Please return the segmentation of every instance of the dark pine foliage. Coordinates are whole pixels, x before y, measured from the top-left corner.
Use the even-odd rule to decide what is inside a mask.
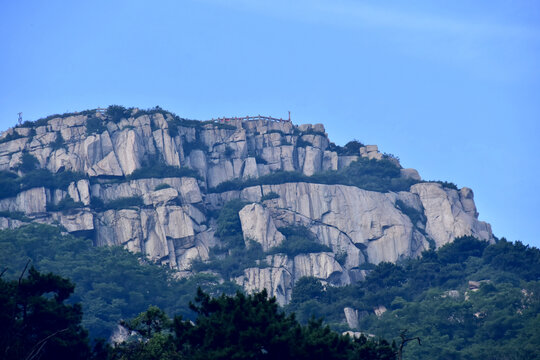
[[[422,346],[412,342],[405,347],[404,359],[430,359],[434,358],[453,359],[540,359],[540,337],[537,330],[540,321],[540,250],[526,246],[519,242],[511,243],[504,239],[492,244],[466,236],[457,239],[436,251],[430,250],[423,253],[421,258],[406,260],[397,264],[380,263],[371,270],[364,281],[344,287],[323,286],[318,279],[310,278],[300,279],[295,285],[291,302],[287,307],[288,311],[295,312],[301,322],[307,322],[311,315],[323,316],[333,328],[344,330],[343,307],[351,307],[358,310],[361,315],[359,330],[399,341],[398,335],[404,329],[408,329],[412,337],[419,336],[422,340]],[[374,309],[383,306],[388,310],[381,316],[375,316]],[[469,281],[480,284],[480,290],[474,291],[469,289]]]
[[[280,310],[274,298],[268,299],[266,291],[250,295],[238,293],[234,296],[222,296],[214,298],[199,290],[191,309],[198,315],[194,324],[178,316],[171,320],[157,308],[151,307],[133,320],[124,323],[136,335],[134,339],[120,345],[112,351],[114,359],[198,359],[202,360],[227,359],[317,359],[325,360],[340,359],[395,359],[395,347],[390,346],[386,341],[374,341],[361,337],[355,340],[332,331],[319,320],[311,320],[304,327],[298,323],[294,315],[287,315]]]
[[[68,280],[52,273],[44,274],[31,267],[28,272],[27,276],[20,275],[18,280],[5,280],[0,276],[0,357],[5,360],[34,359],[91,359],[91,350],[88,343],[88,333],[81,327],[82,311],[80,304],[71,305],[66,303],[73,291],[75,286]]]
[[[46,169],[35,169],[36,163],[32,160],[27,160],[26,164],[23,168],[27,170],[21,178],[17,174],[7,171],[0,171],[0,199],[15,196],[22,191],[37,187],[45,187],[51,189],[67,189],[71,182],[86,178],[84,174],[68,171],[64,171],[54,174]],[[29,159],[34,158],[31,154]]]
[[[357,161],[353,162],[347,167],[338,171],[328,171],[308,176],[298,172],[277,172],[256,178],[244,179],[236,179],[222,183],[212,189],[208,192],[222,192],[234,190],[241,190],[248,187],[260,185],[268,185],[281,184],[291,182],[301,182],[327,184],[337,184],[355,186],[363,189],[382,192],[395,191],[403,191],[408,190],[410,186],[418,182],[417,180],[401,178],[400,169],[394,162],[386,159],[380,160],[360,158]]]

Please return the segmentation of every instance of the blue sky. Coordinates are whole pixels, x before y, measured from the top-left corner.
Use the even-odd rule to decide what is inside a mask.
[[[324,123],[331,140],[341,145],[354,138],[400,157],[403,166],[416,168],[425,179],[450,181],[473,188],[481,220],[490,222],[497,236],[540,246],[538,226],[540,210],[540,3],[536,1],[392,1],[382,4],[378,1],[243,1],[239,0],[159,1],[0,1],[0,130],[4,130],[15,124],[19,110],[27,121],[48,115],[116,104],[145,108],[158,105],[181,116],[196,119],[257,114],[285,117],[290,109],[294,123]]]

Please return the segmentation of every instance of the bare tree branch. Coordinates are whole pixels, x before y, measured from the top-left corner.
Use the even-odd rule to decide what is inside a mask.
[[[28,260],[19,278],[18,283],[20,285],[25,272],[26,272],[28,266],[31,261],[31,259],[28,259]]]
[[[53,337],[60,333],[68,330],[68,328],[65,328],[54,333],[41,340],[41,341],[34,345],[30,352],[25,359],[26,360],[31,360],[36,358],[39,354],[45,345],[48,340]]]

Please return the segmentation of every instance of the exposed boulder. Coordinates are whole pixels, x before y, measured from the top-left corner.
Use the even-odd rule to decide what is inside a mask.
[[[476,209],[472,207],[471,202],[473,196],[472,191],[465,190],[461,192],[453,189],[443,188],[440,184],[434,183],[420,183],[411,186],[411,193],[418,195],[425,210],[425,215],[427,219],[426,227],[426,231],[435,242],[438,247],[452,241],[454,238],[467,235],[471,235],[477,237],[478,239],[492,241],[493,237],[490,225],[477,219]]]
[[[347,324],[348,324],[349,328],[354,329],[358,329],[359,325],[359,311],[349,307],[344,307],[344,312]]]
[[[267,251],[271,248],[280,245],[285,238],[277,229],[269,213],[261,204],[254,203],[245,206],[239,213],[244,238],[247,246],[250,239],[261,244],[263,250]]]

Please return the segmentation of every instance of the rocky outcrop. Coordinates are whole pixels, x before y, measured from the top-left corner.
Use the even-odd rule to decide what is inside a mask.
[[[47,192],[45,188],[41,187],[37,187],[18,193],[16,197],[0,200],[0,211],[15,212],[22,212],[28,215],[38,213],[43,213],[46,211],[47,197]]]
[[[282,304],[289,302],[294,283],[303,276],[312,276],[334,287],[365,279],[365,265],[417,256],[430,247],[439,247],[459,236],[470,235],[489,241],[494,240],[489,224],[479,221],[472,190],[465,188],[454,190],[436,183],[423,182],[415,169],[402,169],[397,158],[381,153],[376,145],[336,146],[329,141],[322,124],[294,126],[291,122],[259,120],[253,121],[201,122],[184,120],[160,109],[145,111],[131,109],[119,118],[100,111],[60,116],[12,128],[0,135],[0,167],[8,182],[16,181],[13,194],[0,191],[0,228],[14,228],[31,221],[61,225],[68,232],[91,237],[97,246],[119,245],[179,270],[182,276],[189,275],[194,260],[209,260],[211,247],[225,245],[215,234],[219,211],[228,200],[239,199],[247,202],[238,214],[243,239],[248,247],[251,240],[260,244],[264,254],[234,276],[234,281],[249,291],[267,290]],[[282,171],[294,172],[307,176],[346,169],[354,162],[368,160],[394,164],[398,179],[414,184],[406,191],[375,192],[352,186],[299,182],[285,182],[245,187],[241,190],[221,191],[219,185],[232,180],[236,181],[230,188],[243,188],[234,184]],[[288,241],[283,228],[299,226],[308,231],[319,247],[288,255],[281,245]],[[23,182],[22,161],[28,154],[35,159],[37,167],[49,171],[55,180]],[[54,181],[70,171],[79,174],[68,181]],[[344,312],[353,325],[358,316],[352,308]]]
[[[350,329],[358,329],[359,325],[359,311],[349,307],[345,307],[344,310],[346,321]]]
[[[295,281],[305,276],[314,277],[334,285],[344,285],[349,283],[349,279],[341,266],[335,259],[332,253],[312,253],[298,255],[291,258],[286,255],[280,254],[266,257],[265,262],[258,267],[245,269],[243,275],[234,279],[238,284],[242,286],[248,291],[260,291],[264,289],[268,291],[270,296],[275,296],[278,302],[283,305],[289,302],[292,295],[292,287]]]
[[[243,235],[247,246],[250,239],[261,244],[263,250],[267,251],[273,247],[280,245],[283,241],[285,237],[278,231],[269,213],[262,205],[255,203],[246,206],[239,212]]]
[[[458,191],[453,189],[443,188],[440,184],[434,183],[422,183],[411,186],[411,193],[418,195],[424,209],[424,212],[427,219],[425,231],[435,242],[438,248],[451,241],[456,237],[468,235],[474,236],[482,240],[492,240],[493,237],[490,225],[484,222],[478,221],[478,214],[473,199],[473,193],[471,189],[463,188]]]
[[[322,244],[330,246],[335,253],[343,252],[347,254],[346,267],[355,268],[365,262],[378,263],[382,261],[395,261],[403,257],[416,256],[429,247],[429,243],[419,231],[413,228],[410,218],[396,208],[397,194],[368,191],[354,187],[341,185],[329,185],[306,183],[289,183],[277,185],[266,185],[248,188],[238,192],[230,192],[222,194],[208,194],[207,199],[210,203],[219,204],[234,198],[238,198],[253,202],[258,200],[265,194],[272,192],[280,197],[265,204],[276,224],[280,226],[299,224],[306,226],[314,233]]]

